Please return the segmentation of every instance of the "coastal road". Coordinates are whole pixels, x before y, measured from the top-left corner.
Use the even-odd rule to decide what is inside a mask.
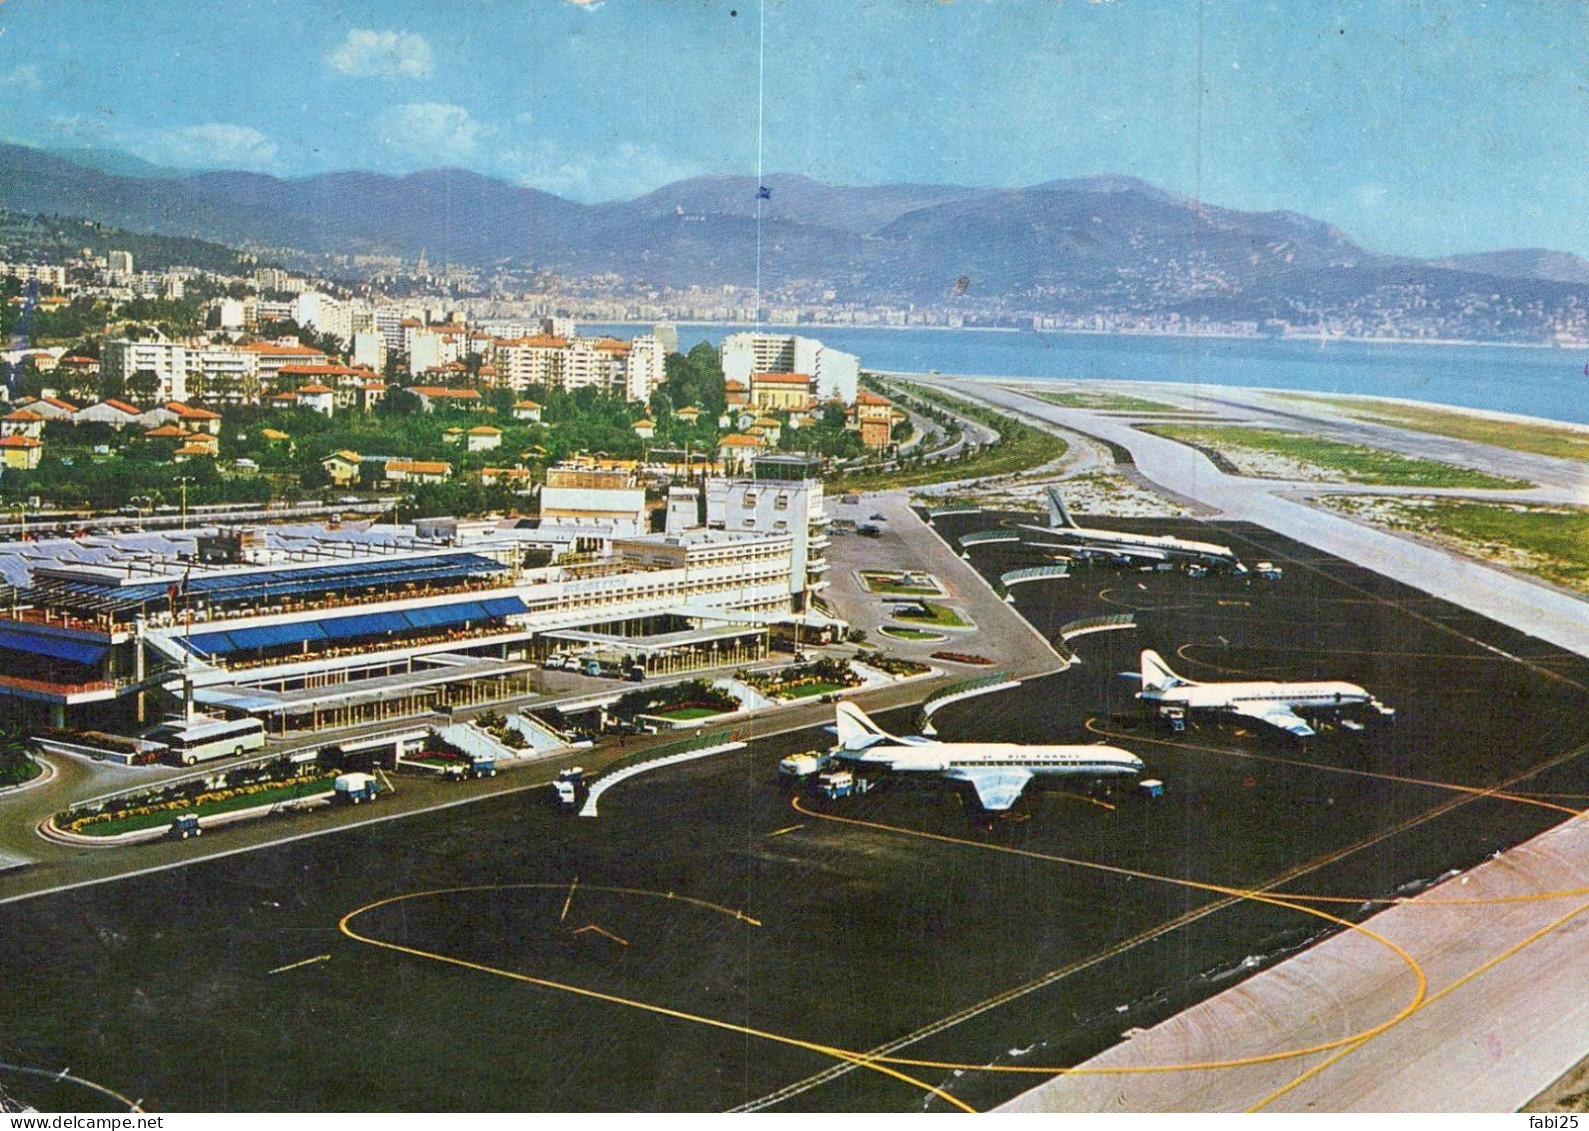
[[[1334,486],[1241,477],[1223,473],[1205,455],[1181,443],[1142,432],[1122,415],[1059,407],[991,382],[963,380],[955,382],[955,390],[998,406],[1119,444],[1131,451],[1138,471],[1147,479],[1219,512],[1225,518],[1252,522],[1513,627],[1580,655],[1589,656],[1589,603],[1574,595],[1307,504],[1303,495],[1338,491]],[[1511,452],[1514,472],[1537,483],[1561,477],[1560,461]],[[1569,501],[1584,487],[1579,483],[1551,491],[1506,493],[1510,498]],[[1467,452],[1461,462],[1470,466],[1485,466],[1482,453]],[[1453,463],[1451,441],[1441,441],[1439,447]]]

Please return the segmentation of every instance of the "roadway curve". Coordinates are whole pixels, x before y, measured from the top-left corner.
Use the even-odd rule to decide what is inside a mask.
[[[1206,456],[1189,446],[1137,430],[1131,417],[1056,406],[995,383],[960,379],[953,390],[1052,424],[1122,445],[1132,452],[1138,473],[1167,490],[1216,511],[1227,519],[1251,522],[1485,616],[1580,655],[1589,656],[1589,603],[1577,596],[1418,541],[1347,518],[1303,501],[1310,495],[1361,491],[1365,488],[1242,477],[1221,472]],[[1545,485],[1535,491],[1496,492],[1372,489],[1372,493],[1458,494],[1466,497],[1502,494],[1512,500],[1583,504],[1589,500],[1589,475],[1580,468],[1563,473],[1564,461],[1507,452],[1507,472]],[[1496,468],[1495,448],[1437,437],[1426,438],[1398,430],[1379,429],[1398,433],[1398,450],[1489,470]]]

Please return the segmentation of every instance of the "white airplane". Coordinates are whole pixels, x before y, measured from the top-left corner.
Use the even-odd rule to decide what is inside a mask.
[[[1036,543],[1044,548],[1069,549],[1080,543],[1080,551],[1147,561],[1165,561],[1172,557],[1187,558],[1215,565],[1235,567],[1239,564],[1236,553],[1230,547],[1167,536],[1141,535],[1080,527],[1070,514],[1057,488],[1051,486],[1048,490],[1049,522],[1047,526],[1021,524],[1020,528],[1062,539],[1060,543],[1048,544]]]
[[[1140,656],[1142,690],[1137,695],[1142,700],[1194,710],[1224,711],[1262,722],[1303,738],[1316,733],[1293,709],[1300,707],[1336,709],[1365,703],[1384,713],[1390,712],[1359,685],[1341,681],[1286,682],[1262,681],[1202,683],[1177,676],[1156,651],[1144,650]]]
[[[837,704],[837,733],[839,741],[833,756],[849,762],[879,766],[892,771],[937,773],[950,780],[970,783],[984,809],[991,811],[1009,810],[1035,775],[1063,774],[1095,777],[1141,773],[1144,764],[1138,757],[1118,748],[1104,745],[1033,746],[1009,743],[967,742],[954,743],[919,737],[898,738],[887,733],[850,702]]]

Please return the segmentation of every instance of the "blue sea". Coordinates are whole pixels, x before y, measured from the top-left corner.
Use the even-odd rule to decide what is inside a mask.
[[[1328,393],[1371,394],[1589,424],[1589,350],[1335,341],[1231,339],[1067,334],[1028,331],[920,330],[805,326],[767,328],[772,332],[801,333],[858,356],[864,369],[1035,378],[1162,381],[1193,385],[1261,387]],[[704,340],[715,344],[744,326],[681,324],[678,329],[682,351]],[[582,332],[632,337],[640,327],[581,325]]]

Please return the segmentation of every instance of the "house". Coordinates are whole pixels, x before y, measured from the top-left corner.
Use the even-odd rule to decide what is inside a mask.
[[[443,442],[451,444],[458,444],[463,442],[466,434],[461,427],[454,426],[445,429],[442,435]]]
[[[776,446],[781,435],[782,423],[773,417],[762,416],[755,419],[748,430],[753,434],[758,434],[763,436],[769,446]]]
[[[765,446],[762,440],[755,436],[739,433],[735,433],[723,437],[719,444],[718,458],[728,473],[733,474],[748,472],[753,469],[755,459]]]
[[[643,440],[650,440],[654,438],[655,432],[655,423],[649,419],[642,419],[633,423],[632,428],[636,435]]]
[[[897,411],[890,400],[869,390],[861,390],[849,412],[848,428],[859,432],[864,445],[876,449],[886,448],[890,442]]]
[[[476,411],[484,407],[483,399],[479,390],[469,389],[456,389],[437,386],[417,385],[408,387],[408,391],[421,399],[422,410],[427,413],[442,409]]]
[[[297,402],[300,407],[305,407],[329,417],[333,415],[336,391],[327,386],[319,384],[310,384],[297,389]]]
[[[78,410],[78,406],[51,396],[18,401],[19,407],[24,407],[38,414],[46,420],[70,420]]]
[[[216,447],[202,443],[195,442],[178,447],[172,454],[172,462],[184,462],[190,459],[199,458],[208,458],[213,459],[218,454]]]
[[[360,473],[361,458],[358,453],[347,450],[339,450],[324,459],[321,463],[333,485],[339,487],[345,487],[358,481]]]
[[[445,462],[419,461],[393,459],[386,462],[384,472],[386,480],[392,483],[436,484],[443,483],[452,476],[452,464]]]
[[[481,469],[480,474],[481,485],[488,487],[501,485],[520,490],[530,487],[533,482],[533,471],[519,467],[511,468],[497,468],[490,467]]]
[[[18,408],[0,419],[0,435],[9,436],[23,436],[35,439],[41,439],[46,417],[28,408]]]
[[[466,450],[471,453],[492,450],[500,447],[502,440],[502,433],[500,429],[487,425],[481,425],[469,430],[466,443]]]
[[[780,411],[804,411],[816,403],[816,381],[811,375],[796,373],[751,373],[750,378],[750,406],[759,412]]]
[[[688,426],[693,426],[698,422],[703,410],[698,406],[691,405],[677,409],[674,414],[675,418]]]
[[[204,432],[217,436],[221,429],[222,418],[220,414],[176,401],[166,403],[165,408],[176,416],[176,422],[189,431]]]
[[[118,431],[140,422],[140,409],[125,402],[113,399],[87,406],[73,415],[72,420],[74,424],[85,424],[100,423],[107,424]]]
[[[43,451],[43,442],[37,438],[21,435],[7,435],[0,439],[0,461],[7,470],[32,470],[37,468]]]
[[[360,409],[366,412],[374,410],[385,398],[387,394],[387,387],[382,381],[368,381],[359,386],[357,393],[357,402]]]
[[[531,400],[522,400],[515,403],[512,407],[512,414],[515,420],[537,423],[541,422],[542,418],[543,406]]]

